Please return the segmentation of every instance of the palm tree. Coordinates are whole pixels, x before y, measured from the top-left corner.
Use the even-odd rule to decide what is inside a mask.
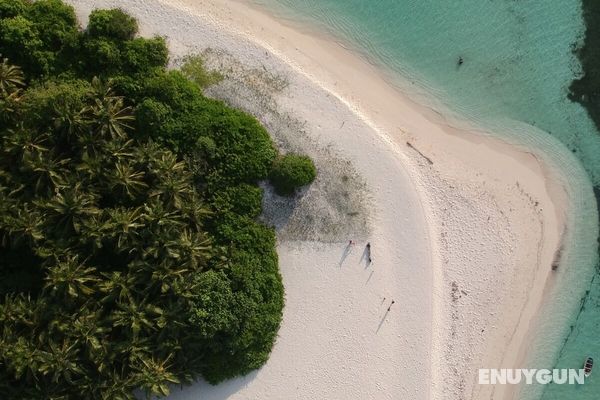
[[[6,329],[0,332],[7,334],[4,338],[9,338],[13,340],[18,337],[23,336],[23,327],[40,326],[47,320],[47,314],[48,308],[47,299],[39,298],[33,299],[28,295],[21,294],[13,296],[5,296],[0,303],[0,319],[5,325],[1,326]]]
[[[116,301],[122,303],[130,303],[137,294],[133,291],[136,284],[135,277],[129,274],[125,274],[121,272],[115,271],[115,272],[103,274],[103,278],[99,285],[99,290],[102,295],[102,303],[111,303]]]
[[[5,122],[3,123],[10,121],[12,116],[18,109],[21,98],[21,90],[16,90],[11,93],[4,96],[0,96],[0,121]]]
[[[149,167],[156,180],[153,188],[148,195],[151,197],[156,197],[166,204],[170,208],[174,208],[180,210],[189,199],[194,192],[190,174],[186,173],[184,162],[178,161],[176,156],[169,151],[160,153],[160,157],[149,161]]]
[[[81,189],[81,184],[77,183],[73,188],[64,188],[59,191],[48,201],[37,200],[33,202],[46,211],[47,219],[48,223],[54,225],[56,230],[62,230],[63,233],[79,232],[82,222],[87,218],[100,212],[96,205],[96,199],[94,195],[90,193],[84,193]]]
[[[148,161],[151,170],[154,174],[158,176],[171,175],[179,175],[185,172],[185,162],[181,161],[178,161],[177,156],[173,152],[162,150],[164,151],[157,151],[153,153]]]
[[[13,341],[7,341],[1,344],[5,359],[10,360],[9,368],[17,379],[24,377],[30,380],[38,380],[40,377],[40,369],[44,363],[44,355],[37,346],[25,337],[22,336]]]
[[[139,229],[144,227],[142,219],[142,209],[140,208],[131,209],[125,208],[114,209],[108,210],[108,215],[107,224],[109,224],[109,228],[106,235],[116,240],[116,250],[119,252],[129,250],[131,254],[136,248]]]
[[[192,194],[188,200],[188,201],[183,204],[181,212],[186,216],[186,221],[188,225],[194,228],[198,231],[202,231],[202,227],[204,222],[208,216],[209,216],[213,213],[203,205],[201,201],[196,194]]]
[[[138,303],[134,301],[120,303],[116,303],[117,309],[111,315],[110,319],[114,327],[120,327],[124,328],[131,338],[138,338],[141,332],[148,332],[156,329],[155,317],[162,314],[162,310],[149,304],[143,300]]]
[[[111,191],[117,193],[121,197],[125,197],[131,199],[135,199],[141,192],[149,186],[144,182],[145,174],[143,171],[135,170],[129,162],[118,161],[109,176],[109,187]]]
[[[91,123],[90,116],[91,110],[88,106],[81,109],[74,109],[72,104],[64,99],[58,99],[58,101],[53,104],[54,112],[53,124],[56,132],[60,134],[70,142],[79,137],[82,132],[86,131],[86,129]]]
[[[3,241],[6,245],[8,240],[13,246],[17,246],[23,243],[32,246],[35,242],[44,239],[43,229],[43,220],[39,213],[28,204],[26,204],[20,207],[15,207],[14,214],[5,225],[3,228],[6,233],[6,236]]]
[[[100,94],[96,93],[98,97],[94,98],[94,103],[91,109],[93,120],[97,127],[97,132],[104,137],[109,137],[113,139],[122,138],[126,138],[126,131],[132,128],[130,124],[134,119],[132,112],[132,108],[128,106],[124,106],[124,101],[122,97],[113,96],[110,87]]]
[[[59,344],[55,343],[52,338],[48,338],[48,342],[45,347],[49,350],[44,352],[43,361],[38,368],[41,374],[49,377],[50,381],[55,384],[73,383],[74,379],[79,375],[83,375],[83,371],[80,365],[78,354],[79,343],[77,341],[69,342],[65,340]]]
[[[119,98],[114,93],[112,86],[113,84],[113,80],[109,79],[106,81],[104,81],[97,76],[92,78],[91,84],[92,88],[92,98],[98,99],[104,101],[110,99]]]
[[[71,159],[66,159],[61,157],[57,157],[38,151],[30,154],[24,162],[24,166],[33,172],[30,180],[33,181],[33,186],[35,193],[45,196],[55,192],[60,188],[64,188],[67,184],[66,176],[68,175],[68,165]]]
[[[78,338],[82,346],[85,350],[87,356],[94,364],[97,369],[101,371],[107,367],[105,360],[107,354],[107,350],[102,342],[103,338],[106,334],[108,329],[102,326],[100,322],[101,318],[101,313],[84,307],[78,314],[70,324],[70,332],[72,336]]]
[[[17,110],[18,110],[23,88],[25,85],[23,73],[19,67],[9,64],[7,59],[5,57],[0,64],[0,122],[5,123],[10,122]]]
[[[48,134],[40,134],[24,127],[22,123],[13,129],[6,130],[3,146],[0,150],[3,156],[0,160],[0,162],[8,164],[7,167],[13,167],[33,158],[35,153],[43,153],[49,151],[49,138]]]
[[[201,267],[205,266],[206,260],[210,257],[211,251],[210,240],[205,237],[202,233],[189,231],[188,229],[184,229],[178,238],[167,242],[165,246],[170,257],[176,260],[179,265],[190,270],[196,270]]]
[[[186,277],[186,274],[190,271],[184,266],[176,266],[171,260],[163,259],[157,265],[153,265],[151,272],[152,272],[151,277],[152,281],[156,283],[156,287],[160,289],[160,293],[165,293],[173,288],[174,283],[180,281]],[[147,271],[148,264],[140,264],[137,265],[142,265],[142,270],[145,266]]]
[[[172,176],[165,176],[157,182],[153,190],[149,194],[150,197],[156,197],[158,198],[170,207],[177,209],[181,209],[193,191],[192,187],[190,183],[189,177],[184,175],[176,176],[170,175]]]
[[[180,381],[175,374],[170,371],[171,367],[169,363],[171,356],[170,356],[163,360],[159,360],[154,358],[139,358],[136,363],[137,364],[136,383],[138,383],[141,389],[145,391],[148,396],[153,395],[164,396],[168,396],[170,392],[169,385],[180,383]]]
[[[157,232],[165,227],[170,227],[176,229],[183,228],[185,224],[183,217],[179,211],[168,208],[166,204],[156,198],[154,198],[144,204],[143,209],[144,209],[143,218],[148,229],[148,233],[154,236]]]
[[[104,161],[111,167],[119,161],[130,160],[135,160],[135,152],[134,147],[136,143],[131,139],[128,140],[104,140],[101,144],[101,154],[105,159]]]
[[[122,378],[122,372],[118,371],[112,371],[106,378],[101,386],[95,391],[93,393],[92,399],[109,400],[136,400],[136,398],[131,391],[135,388],[131,378]]]
[[[9,64],[8,59],[4,58],[0,64],[0,95],[3,97],[7,96],[25,85],[23,72],[19,67]]]
[[[67,255],[62,257],[57,257],[48,268],[48,272],[44,289],[45,290],[64,298],[85,298],[95,292],[98,279],[95,268],[91,267],[87,267],[84,263],[79,262],[78,256]]]
[[[104,213],[100,213],[98,214],[92,215],[83,220],[79,228],[80,233],[78,236],[80,245],[89,250],[92,254],[96,254],[98,250],[104,246],[104,240],[107,234],[110,230],[110,225]]]

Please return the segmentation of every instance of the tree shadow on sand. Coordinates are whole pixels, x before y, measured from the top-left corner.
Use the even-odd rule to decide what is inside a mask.
[[[293,115],[282,109],[277,100],[288,88],[288,77],[283,73],[262,67],[249,67],[224,50],[208,49],[202,54],[208,68],[223,71],[225,77],[222,81],[206,90],[208,96],[222,100],[231,106],[241,109],[253,115],[264,125],[274,141],[283,153],[296,153],[308,155],[314,162],[319,172],[314,183],[293,197],[278,197],[267,184],[261,185],[265,190],[262,220],[277,230],[278,239],[288,241],[318,241],[330,243],[344,241],[351,237],[367,237],[369,228],[368,210],[370,201],[366,193],[366,183],[350,162],[339,156],[334,150],[319,143],[314,135],[316,128],[306,121],[300,121]],[[339,135],[349,135],[354,133],[340,121]]]
[[[190,385],[182,386],[171,386],[171,393],[168,397],[168,400],[225,400],[230,398],[234,394],[245,388],[256,378],[258,371],[254,371],[242,377],[232,379],[221,383],[217,385],[212,385],[203,380],[199,380]],[[146,398],[140,394],[136,394],[136,398],[141,399]]]

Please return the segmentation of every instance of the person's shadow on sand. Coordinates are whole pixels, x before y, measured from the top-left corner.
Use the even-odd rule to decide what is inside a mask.
[[[353,245],[349,243],[348,243],[344,249],[339,263],[339,267],[343,267],[342,266],[346,259],[352,251]]]
[[[377,328],[375,333],[377,334],[386,320],[387,317],[390,311],[389,307],[384,314]]]
[[[365,263],[364,267],[365,269],[369,267],[371,263],[371,259],[370,248],[369,246],[365,246],[363,252],[359,261],[359,263]]]

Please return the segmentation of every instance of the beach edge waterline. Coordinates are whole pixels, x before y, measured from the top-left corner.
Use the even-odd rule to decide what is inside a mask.
[[[562,343],[569,334],[569,323],[577,312],[583,292],[568,288],[583,281],[587,282],[593,276],[597,261],[596,240],[598,233],[597,214],[590,216],[589,209],[596,210],[592,184],[579,161],[561,142],[542,130],[516,121],[499,122],[494,126],[486,126],[482,120],[474,121],[465,120],[448,106],[436,99],[434,94],[428,93],[425,86],[410,94],[406,91],[411,85],[411,77],[399,76],[397,72],[369,58],[367,53],[340,37],[336,37],[318,27],[300,23],[285,17],[282,24],[309,36],[313,36],[338,46],[344,52],[350,53],[372,73],[388,84],[402,96],[409,96],[408,100],[430,119],[449,128],[447,133],[454,134],[466,131],[480,135],[489,136],[534,155],[544,165],[547,184],[554,195],[564,190],[567,197],[562,199],[564,215],[564,235],[560,244],[561,257],[560,271],[567,269],[567,273],[558,281],[544,284],[544,299],[537,305],[535,324],[528,330],[527,337],[519,346],[519,355],[514,358],[524,365],[541,365],[554,366]],[[249,7],[268,16],[272,16],[267,7],[250,1],[234,0],[238,4]],[[542,344],[538,343],[543,330],[558,331]],[[562,317],[554,321],[550,315],[555,314],[557,304],[562,306]],[[516,388],[508,388],[506,399],[515,394]],[[532,398],[536,398],[541,392],[534,392]],[[403,145],[401,141],[395,141],[397,146]],[[547,345],[552,345],[552,350],[548,351]],[[550,309],[553,313],[544,313]],[[369,116],[362,115],[369,121]],[[416,94],[416,98],[409,97]]]

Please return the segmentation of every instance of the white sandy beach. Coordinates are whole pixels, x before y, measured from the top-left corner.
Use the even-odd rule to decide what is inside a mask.
[[[541,161],[545,158],[524,147],[506,143],[473,130],[457,129],[435,112],[418,105],[389,84],[381,73],[358,55],[326,37],[301,30],[242,3],[222,0],[70,0],[83,21],[94,7],[120,7],[138,18],[142,35],[165,35],[175,57],[208,49],[223,50],[250,70],[264,70],[285,78],[286,86],[272,93],[278,112],[293,116],[302,125],[305,136],[294,145],[315,157],[320,171],[331,165],[314,149],[325,149],[334,158],[347,161],[356,181],[365,183],[364,203],[358,207],[366,222],[357,228],[350,219],[331,220],[341,226],[324,240],[317,235],[280,237],[279,252],[287,303],[279,336],[268,364],[250,375],[212,387],[202,382],[173,392],[171,400],[254,399],[511,399],[516,395],[509,388],[477,385],[477,368],[518,368],[524,365],[540,308],[561,273],[551,269],[570,226],[569,211],[571,194],[565,178]],[[306,193],[306,199],[330,199],[326,183],[317,184]],[[322,215],[336,215],[325,200],[320,208],[307,208],[317,220]],[[364,258],[364,244],[372,243],[373,263],[368,266]],[[268,126],[273,122],[266,113],[256,116]],[[359,243],[348,248],[350,238]]]

